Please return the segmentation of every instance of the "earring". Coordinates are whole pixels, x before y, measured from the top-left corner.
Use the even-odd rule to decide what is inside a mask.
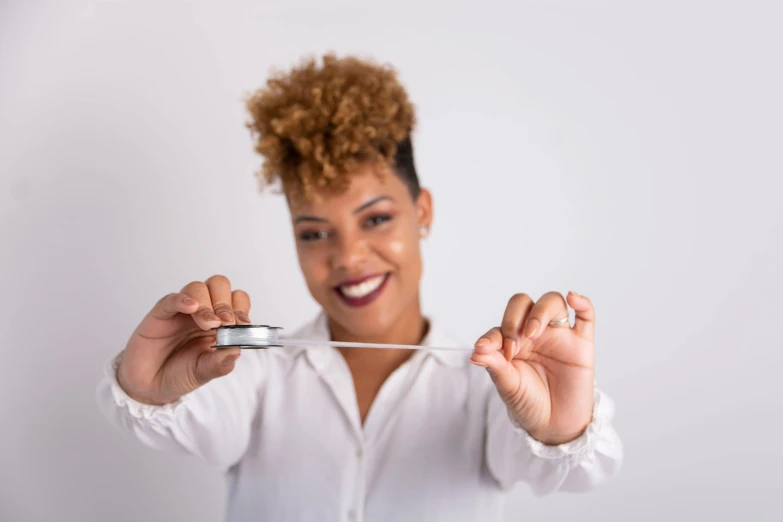
[[[419,230],[420,232],[420,236],[421,238],[425,238],[428,236],[429,232],[429,231],[428,227],[422,225]]]

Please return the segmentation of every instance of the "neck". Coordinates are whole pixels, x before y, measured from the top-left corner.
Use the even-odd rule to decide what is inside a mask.
[[[385,331],[369,336],[356,335],[336,323],[329,317],[328,322],[331,340],[336,341],[390,344],[418,345],[427,333],[429,325],[422,314],[418,297],[414,306],[407,307],[398,321]],[[338,348],[348,362],[375,364],[401,364],[412,354],[414,350],[404,349],[375,349],[353,348]]]

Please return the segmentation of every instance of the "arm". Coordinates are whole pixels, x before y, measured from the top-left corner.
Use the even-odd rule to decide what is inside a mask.
[[[113,426],[129,434],[151,448],[199,457],[225,470],[237,462],[245,452],[250,439],[251,427],[258,403],[266,373],[265,354],[259,351],[244,353],[236,362],[233,371],[227,375],[217,378],[169,403],[162,405],[145,404],[130,397],[117,382],[118,357],[108,361],[104,367],[104,375],[95,391],[100,410]]]
[[[593,415],[586,430],[574,440],[554,446],[547,445],[535,439],[514,420],[508,408],[493,388],[488,395],[486,453],[487,464],[492,475],[505,490],[520,482],[527,482],[536,496],[542,496],[558,491],[581,492],[590,490],[600,485],[619,472],[623,457],[622,444],[611,423],[614,416],[614,405],[611,398],[595,389]]]
[[[604,481],[619,470],[623,449],[612,427],[613,405],[607,396],[596,390],[594,374],[594,332],[595,314],[591,300],[572,291],[566,297],[551,291],[535,302],[526,294],[517,294],[510,299],[500,327],[491,329],[476,342],[472,363],[486,368],[495,386],[487,400],[487,460],[489,468],[502,486],[507,487],[520,480],[528,481],[537,495],[558,491],[585,491]],[[571,327],[568,317],[568,304],[575,310],[575,322]]]
[[[104,377],[97,390],[97,399],[101,410],[112,423],[153,448],[199,456],[220,467],[228,468],[240,459],[248,444],[253,420],[267,369],[268,354],[253,352],[242,355],[238,347],[215,349],[215,328],[221,325],[251,324],[249,317],[250,299],[246,292],[232,288],[230,280],[223,275],[215,275],[203,282],[195,280],[176,293],[171,293],[159,299],[135,329],[121,354],[105,366]]]

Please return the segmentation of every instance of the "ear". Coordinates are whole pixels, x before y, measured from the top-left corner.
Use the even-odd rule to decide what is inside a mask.
[[[421,188],[417,199],[415,203],[416,207],[418,226],[430,229],[433,219],[433,200],[431,192],[425,188]]]

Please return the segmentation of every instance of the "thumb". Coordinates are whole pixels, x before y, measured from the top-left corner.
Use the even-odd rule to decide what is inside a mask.
[[[196,383],[205,384],[213,379],[227,375],[234,369],[235,362],[240,356],[240,348],[236,347],[215,349],[202,354],[196,362],[195,371]]]
[[[473,357],[475,363],[485,366],[502,399],[508,404],[512,403],[517,397],[521,388],[521,376],[519,370],[510,362],[504,356],[499,350],[491,353]]]

